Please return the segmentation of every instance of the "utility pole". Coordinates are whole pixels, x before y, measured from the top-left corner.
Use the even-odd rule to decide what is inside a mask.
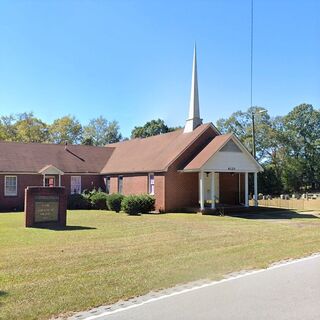
[[[255,133],[255,114],[253,111],[251,115],[252,117],[252,154],[254,158],[255,160],[256,158],[256,150]]]

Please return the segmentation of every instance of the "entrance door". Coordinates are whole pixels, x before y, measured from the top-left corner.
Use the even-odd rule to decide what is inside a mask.
[[[45,186],[48,187],[54,187],[55,185],[55,177],[45,177]]]

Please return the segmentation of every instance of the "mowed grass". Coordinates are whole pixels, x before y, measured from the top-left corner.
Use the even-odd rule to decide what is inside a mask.
[[[11,214],[0,214],[0,319],[47,319],[52,316],[86,309],[103,304],[108,304],[154,290],[204,278],[217,279],[233,271],[265,267],[272,262],[287,258],[294,258],[320,251],[320,220],[316,217],[302,218],[274,221],[263,221],[252,219],[181,214],[130,216],[102,211],[69,211],[68,216],[68,225],[73,227],[64,231],[30,228],[24,228],[24,217],[23,213]]]

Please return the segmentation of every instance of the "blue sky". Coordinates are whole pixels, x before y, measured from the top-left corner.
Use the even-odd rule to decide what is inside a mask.
[[[125,137],[129,136],[132,128],[154,118],[162,118],[171,126],[183,125],[188,113],[188,107],[192,65],[193,43],[197,41],[199,90],[201,115],[205,122],[216,122],[219,118],[228,116],[235,111],[248,109],[250,101],[250,0],[168,1],[115,1],[55,1],[1,0],[0,8],[0,114],[6,114],[30,111],[48,123],[66,114],[75,115],[84,125],[92,118],[102,115],[110,120],[117,120]],[[253,104],[267,108],[272,115],[284,115],[295,106],[304,102],[320,107],[320,0],[255,0],[254,69],[254,85]]]

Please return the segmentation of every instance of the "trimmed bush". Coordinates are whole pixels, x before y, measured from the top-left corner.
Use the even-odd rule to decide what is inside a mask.
[[[124,198],[122,202],[121,207],[122,210],[130,215],[137,215],[141,213],[147,213],[154,210],[155,199],[151,196],[146,194],[141,194],[143,195],[131,195]]]
[[[128,195],[130,196],[126,196],[122,201],[121,206],[122,211],[123,211],[130,215],[137,215],[141,213],[141,206],[140,199],[135,195]]]
[[[107,210],[107,199],[108,195],[106,193],[99,191],[91,195],[90,200],[91,204],[93,209],[103,210]]]
[[[125,197],[121,194],[117,193],[114,193],[107,196],[107,206],[109,210],[117,212],[120,212],[121,208],[121,203],[124,198]]]
[[[148,194],[142,194],[138,196],[140,199],[141,209],[141,213],[148,213],[155,210],[155,198],[152,196]]]
[[[86,198],[81,194],[72,194],[68,196],[68,203],[67,205],[68,209],[89,209],[90,207],[90,203],[88,199]]]

